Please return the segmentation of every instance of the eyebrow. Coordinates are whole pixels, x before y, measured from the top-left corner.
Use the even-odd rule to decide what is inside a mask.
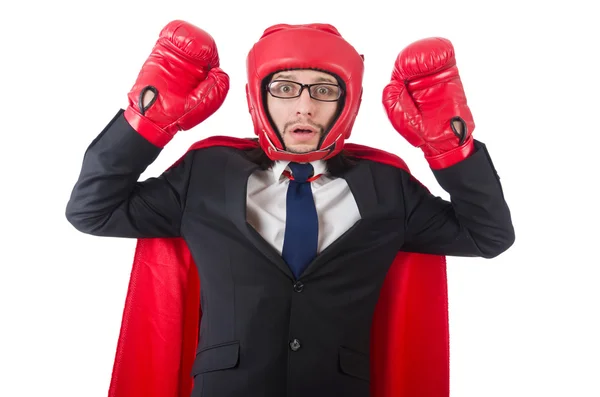
[[[326,77],[320,76],[315,79],[312,81],[316,83],[321,82],[325,82],[335,84],[337,84],[337,81],[333,81],[331,77]],[[278,74],[273,77],[273,79],[293,79],[295,76],[292,74]]]

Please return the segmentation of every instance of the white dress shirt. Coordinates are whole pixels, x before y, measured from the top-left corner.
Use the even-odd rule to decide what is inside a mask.
[[[291,173],[288,165],[290,161],[277,161],[269,170],[259,170],[253,173],[248,180],[247,193],[247,220],[259,233],[269,243],[281,254],[283,247],[285,233],[286,213],[286,198],[289,182],[289,178],[282,173],[287,169]],[[320,252],[342,235],[360,219],[360,214],[354,198],[344,178],[335,178],[328,175],[325,161],[319,160],[310,163],[314,166],[314,175],[322,174],[319,178],[311,182],[311,186],[319,221],[318,252]]]

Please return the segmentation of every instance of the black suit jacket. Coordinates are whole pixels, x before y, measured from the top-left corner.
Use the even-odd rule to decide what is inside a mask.
[[[484,144],[476,142],[476,154],[449,168],[433,172],[439,183],[451,195],[451,203],[433,195],[404,170],[368,160],[360,161],[343,175],[358,205],[361,220],[315,258],[298,281],[278,253],[246,221],[246,191],[248,176],[258,168],[243,151],[228,147],[212,147],[188,152],[179,164],[157,177],[139,182],[139,176],[161,151],[134,131],[119,112],[86,150],[81,171],[66,209],[67,220],[79,230],[92,235],[135,238],[160,237],[184,237],[197,265],[202,285],[201,292],[202,317],[197,358],[194,367],[195,384],[192,396],[244,397],[323,396],[365,397],[369,395],[369,346],[372,317],[380,289],[390,265],[399,250],[445,255],[495,257],[510,247],[514,240],[514,231],[499,179]]]

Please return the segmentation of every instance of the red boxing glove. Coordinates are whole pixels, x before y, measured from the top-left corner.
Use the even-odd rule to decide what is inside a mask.
[[[412,43],[400,52],[396,60],[390,83],[384,88],[382,101],[388,117],[395,129],[411,144],[422,149],[429,164],[432,169],[439,169],[451,166],[471,155],[474,150],[472,134],[475,127],[472,115],[468,106],[456,63],[454,49],[450,41],[443,38],[428,38]],[[456,128],[456,124],[462,124],[462,128]]]
[[[219,57],[214,40],[208,33],[184,21],[172,21],[163,28],[152,52],[144,64],[133,87],[128,95],[129,105],[124,113],[124,117],[134,129],[154,145],[163,148],[179,130],[188,130],[199,124],[218,110],[223,103],[229,90],[229,76],[219,68]],[[154,98],[148,103],[144,103],[144,98],[148,91],[154,92]]]

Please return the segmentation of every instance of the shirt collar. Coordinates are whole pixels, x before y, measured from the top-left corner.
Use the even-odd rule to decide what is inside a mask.
[[[287,165],[291,162],[286,160],[277,160],[272,167],[274,181],[276,182],[281,180],[281,178],[286,178],[282,173],[287,169],[290,173],[291,171]],[[327,174],[328,173],[326,162],[323,160],[317,160],[309,163],[314,167],[314,175],[323,174]]]

